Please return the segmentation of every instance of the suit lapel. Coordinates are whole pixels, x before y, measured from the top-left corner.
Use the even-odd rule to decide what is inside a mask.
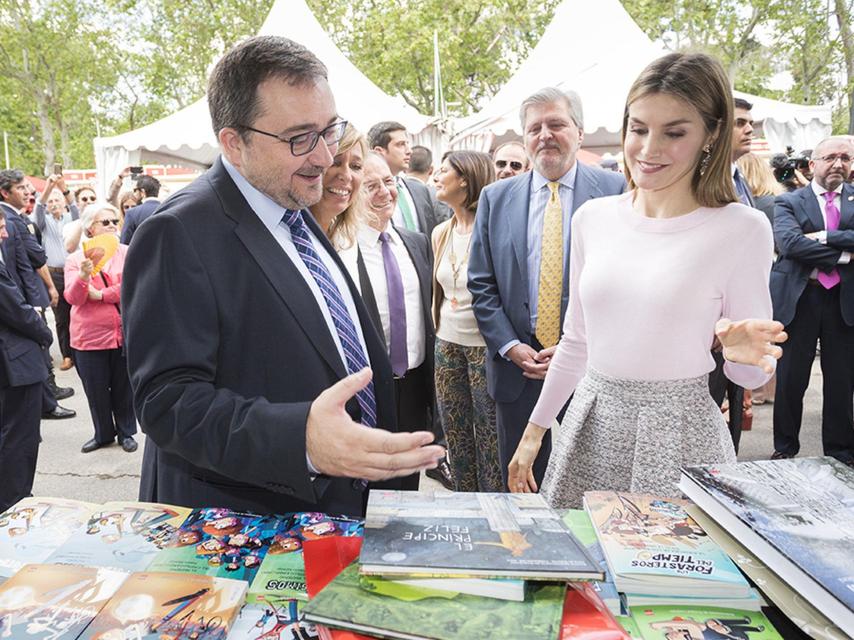
[[[422,313],[427,323],[428,331],[432,323],[431,313],[432,297],[431,293],[432,277],[429,261],[423,251],[419,250],[415,239],[407,233],[402,233],[397,229],[398,234],[401,238],[403,244],[408,253],[416,271],[419,281],[419,287],[422,303]]]
[[[840,208],[840,229],[854,229],[854,186],[845,183],[842,190]]]
[[[362,298],[371,321],[384,347],[387,351],[387,347],[375,295],[368,275],[362,254],[360,249],[357,249],[357,267]]]
[[[807,216],[813,227],[812,231],[816,231],[825,230],[825,224],[823,216],[816,197],[811,185],[808,185],[801,190],[801,196],[803,200],[803,208]]]
[[[525,178],[520,180],[511,179],[515,181],[509,188],[506,206],[502,206],[492,213],[506,216],[519,270],[521,274],[521,279],[524,284],[523,290],[527,292],[528,274],[528,263],[527,259],[528,249],[528,227],[530,200],[530,194],[533,172],[531,171],[524,174]]]

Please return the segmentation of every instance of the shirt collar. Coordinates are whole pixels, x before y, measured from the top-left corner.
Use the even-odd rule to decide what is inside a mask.
[[[577,158],[568,172],[566,172],[557,182],[570,189],[574,189],[578,163]],[[532,187],[532,191],[537,192],[551,182],[536,170],[533,170]]]
[[[358,235],[358,239],[359,243],[374,248],[380,243],[380,232],[363,222],[359,224]],[[398,236],[392,224],[390,222],[385,231],[389,236],[391,243],[396,244],[398,241]]]
[[[251,208],[271,233],[281,223],[285,209],[251,184],[225,157],[220,156],[224,167]]]
[[[815,180],[811,181],[811,186],[814,193],[817,197],[823,197],[823,194],[830,191],[819,185]],[[844,183],[843,181],[833,192],[841,195]]]

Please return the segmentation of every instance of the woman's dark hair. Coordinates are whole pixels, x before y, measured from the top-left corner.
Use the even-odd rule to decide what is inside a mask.
[[[452,151],[445,159],[454,170],[466,183],[466,197],[462,206],[471,211],[476,211],[482,189],[496,179],[494,167],[490,156],[485,153],[470,151]]]

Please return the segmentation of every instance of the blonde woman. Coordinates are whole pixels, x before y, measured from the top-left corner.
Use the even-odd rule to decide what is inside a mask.
[[[754,200],[754,207],[762,211],[773,225],[774,203],[775,197],[786,190],[777,182],[769,163],[753,153],[748,153],[738,159],[737,163],[741,174],[745,179],[752,192]]]

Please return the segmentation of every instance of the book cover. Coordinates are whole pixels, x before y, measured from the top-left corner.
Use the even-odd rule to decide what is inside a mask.
[[[591,558],[596,562],[602,571],[604,576],[603,580],[590,583],[600,598],[615,617],[627,613],[623,606],[612,575],[609,569],[595,530],[589,516],[584,510],[576,509],[567,510],[561,517],[579,541],[586,549]]]
[[[83,241],[82,247],[85,257],[93,262],[92,277],[96,276],[106,264],[117,252],[119,244],[119,238],[111,234],[103,234]]]
[[[48,562],[114,568],[130,572],[145,570],[158,552],[171,542],[177,530],[190,513],[192,509],[169,505],[135,502],[108,502],[92,513],[85,527],[80,527],[48,558]]]
[[[248,599],[275,599],[288,598],[307,599],[303,546],[306,542],[334,536],[353,537],[363,536],[363,521],[341,516],[331,516],[321,513],[305,512],[293,514],[288,521],[286,529],[276,534],[250,587]]]
[[[276,536],[287,529],[287,520],[277,516],[242,513],[222,508],[204,508],[193,510],[183,523],[172,541],[156,555],[148,567],[148,571],[171,571],[185,573],[194,573],[240,579],[251,582]]]
[[[684,468],[680,487],[699,507],[733,535],[766,565],[799,592],[845,633],[854,637],[854,563],[851,558],[854,547],[854,469],[830,457],[745,462],[727,465],[712,465]]]
[[[451,598],[427,598],[414,601],[405,601],[368,591],[358,571],[358,565],[352,564],[303,607],[306,620],[321,624],[389,638],[425,638],[431,640],[455,640],[463,637],[469,640],[517,640],[520,636],[530,640],[555,640],[559,637],[566,585],[541,582],[531,585],[525,603],[461,595]]]
[[[243,603],[247,587],[244,581],[203,575],[150,572],[131,573],[116,593],[80,636],[80,640],[224,640]]]
[[[749,597],[750,591],[749,585],[730,559],[685,511],[686,502],[674,499],[663,499],[649,495],[612,492],[587,492],[584,497],[585,507],[594,525],[618,591],[652,595],[682,595],[686,593],[699,596]]]
[[[285,599],[245,604],[241,609],[228,634],[228,640],[316,640],[320,638],[319,632],[314,625],[303,620],[300,611],[300,602],[294,599]]]
[[[121,585],[126,577],[125,573],[98,568],[45,564],[27,564],[0,587],[0,637],[12,640],[75,640]]]
[[[360,560],[362,573],[388,576],[399,575],[411,577],[497,577],[545,580],[602,579],[602,572],[556,513],[551,510],[539,494],[451,493],[432,494],[400,491],[371,491],[368,503],[364,540]]]
[[[706,607],[645,607],[631,609],[631,614],[644,640],[784,640],[763,613],[733,609]]]
[[[432,594],[439,597],[443,594],[457,595],[461,593],[476,596],[518,601],[524,601],[525,593],[525,581],[520,579],[493,578],[384,578],[377,576],[364,576],[380,584],[396,584],[406,588]]]
[[[808,635],[817,640],[847,640],[848,636],[844,633],[806,599],[772,571],[750,551],[724,530],[699,508],[695,505],[689,505],[687,509],[689,513],[734,561],[737,565],[775,606],[783,612],[789,620]]]
[[[584,582],[569,584],[567,589],[561,626],[561,640],[631,640],[631,638],[616,620],[591,584]]]
[[[33,563],[42,563],[76,530],[86,523],[92,511],[96,509],[97,505],[80,501],[54,498],[25,498],[0,515],[0,577],[8,578],[26,564]]]

